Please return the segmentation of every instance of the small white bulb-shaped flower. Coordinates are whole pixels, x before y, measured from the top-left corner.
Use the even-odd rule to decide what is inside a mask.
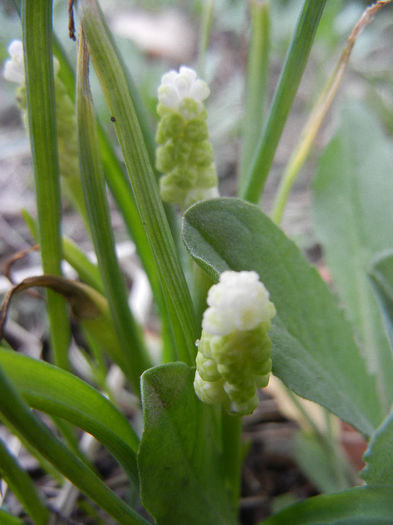
[[[23,45],[20,40],[14,40],[10,42],[8,48],[8,52],[11,58],[7,60],[4,65],[3,75],[6,80],[19,84],[23,84],[25,79],[24,64],[24,58]]]
[[[185,66],[181,66],[179,72],[173,70],[163,75],[158,91],[159,102],[163,105],[176,111],[179,111],[183,102],[187,99],[191,99],[197,102],[200,111],[202,108],[202,102],[209,96],[210,92],[206,82],[197,78],[196,72],[192,69]]]
[[[210,334],[224,336],[236,330],[252,330],[259,324],[270,320],[275,314],[275,308],[269,299],[269,294],[262,282],[259,281],[258,273],[251,271],[244,271],[240,272],[226,271],[221,274],[219,283],[211,287],[208,294],[207,301],[209,308],[205,311],[202,324],[203,330]]]
[[[23,44],[20,40],[14,39],[16,40],[11,41],[8,47],[8,51],[10,58],[6,60],[4,64],[3,75],[6,80],[22,85],[25,83],[24,59],[24,55]],[[54,72],[55,76],[58,73],[60,66],[59,62],[56,57],[53,57],[53,62]]]

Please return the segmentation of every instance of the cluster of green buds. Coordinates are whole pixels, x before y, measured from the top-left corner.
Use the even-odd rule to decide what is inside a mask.
[[[66,185],[69,196],[74,203],[79,208],[84,207],[79,175],[78,146],[77,147],[75,110],[74,105],[67,92],[66,88],[59,75],[60,66],[58,61],[55,56],[53,60],[55,91],[57,134],[60,173],[66,180]],[[8,45],[8,50],[10,57],[5,63],[3,73],[4,78],[9,81],[18,84],[18,87],[16,95],[19,107],[21,111],[26,128],[27,126],[27,116],[24,59],[23,43],[19,40],[14,40]]]
[[[269,299],[269,293],[260,281],[256,272],[248,271],[237,272],[227,270],[221,274],[219,283],[210,288],[207,299],[208,307],[203,317],[201,338],[198,343],[198,348],[194,386],[197,395],[201,401],[210,404],[222,404],[230,414],[246,415],[252,413],[258,405],[257,389],[267,386],[272,365],[270,356],[271,345],[268,333],[272,319],[276,313],[274,305]]]
[[[163,175],[160,180],[160,193],[163,201],[173,204],[178,204],[184,209],[198,201],[218,196],[217,183],[217,178],[212,147],[210,143],[206,119],[207,115],[203,102],[209,96],[209,89],[206,83],[197,77],[195,71],[183,65],[178,72],[170,71],[163,76],[158,91],[158,101],[157,111],[160,117],[160,121],[157,129],[156,140],[159,145],[156,154],[156,167]]]

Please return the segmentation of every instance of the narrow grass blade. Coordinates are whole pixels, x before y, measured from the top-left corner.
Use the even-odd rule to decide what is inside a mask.
[[[136,393],[139,393],[139,378],[145,369],[149,368],[150,364],[139,330],[128,306],[125,284],[117,260],[114,247],[114,238],[111,226],[108,203],[106,197],[104,176],[99,154],[94,112],[88,78],[88,55],[83,33],[81,34],[78,61],[77,90],[77,112],[78,134],[82,181],[95,249],[116,331],[124,354],[124,359],[128,366],[127,374]]]
[[[0,367],[0,412],[5,418],[28,442],[34,448],[51,463],[82,492],[89,497],[111,516],[115,518],[121,525],[146,525],[149,523],[141,517],[130,507],[111,491],[100,478],[99,478],[53,435],[49,429],[32,413],[14,386]]]
[[[2,440],[0,438],[0,478],[4,478],[8,485],[23,506],[26,511],[31,517],[36,525],[46,525],[49,520],[49,512],[40,497],[31,478],[20,465],[15,457],[9,451]],[[4,523],[1,518],[0,514],[0,523]]]
[[[250,0],[251,34],[249,45],[247,74],[246,83],[246,100],[243,127],[243,138],[240,168],[240,187],[250,168],[253,157],[263,128],[268,87],[269,69],[270,33],[270,4],[268,0]]]
[[[60,275],[61,271],[60,265],[62,257],[61,250],[60,222],[61,212],[59,177],[57,151],[52,46],[52,2],[48,0],[37,0],[33,2],[23,0],[22,6],[23,37],[25,58],[26,90],[31,147],[35,179],[39,234],[43,269],[45,273]],[[60,366],[68,368],[69,323],[63,298],[56,295],[51,291],[47,292],[51,339],[55,361]]]
[[[176,356],[173,351],[173,344],[167,309],[160,286],[159,277],[150,245],[135,203],[130,182],[117,155],[102,126],[97,126],[100,153],[106,181],[111,193],[122,216],[127,229],[135,245],[143,267],[148,277],[160,314],[164,345],[168,350],[171,360],[175,360]],[[75,74],[56,36],[53,37],[54,51],[60,65],[59,75],[63,83],[67,88],[68,94],[73,101],[75,97]],[[144,111],[134,85],[130,81],[130,87],[136,110],[151,161],[154,161],[155,150],[154,140]],[[166,207],[165,212],[170,221],[171,230],[174,231],[172,225],[176,223],[176,217],[171,207]],[[63,245],[64,255],[67,261],[68,252]],[[85,281],[93,286],[93,282]]]
[[[138,121],[138,117],[129,87],[127,76],[101,12],[95,0],[82,0],[78,5],[83,28],[85,32],[93,62],[111,112],[115,119],[114,124],[118,137],[142,222],[145,228],[159,274],[165,302],[171,315],[171,324],[181,326],[183,338],[176,341],[179,359],[191,364],[195,355],[195,340],[197,336],[193,308],[189,292],[159,195],[158,190],[147,147]],[[177,334],[178,330],[173,329],[173,334]]]
[[[119,462],[135,483],[137,479],[136,468],[136,453],[139,441],[135,433],[126,419],[109,401],[92,387],[74,375],[46,363],[0,348],[0,364],[10,380],[14,383],[25,400],[31,407],[67,421],[91,434],[107,448]]]
[[[292,186],[307,158],[321,126],[333,102],[341,83],[348,65],[352,50],[358,37],[368,23],[372,21],[375,14],[392,0],[385,2],[379,2],[374,4],[366,9],[354,27],[341,54],[338,62],[333,72],[326,83],[301,133],[299,142],[292,153],[283,173],[273,207],[272,218],[278,225],[281,221]]]
[[[305,0],[302,9],[286,58],[274,96],[266,125],[248,174],[240,192],[241,197],[253,203],[258,203],[274,158],[275,152],[291,107],[304,71],[319,22],[327,0]]]

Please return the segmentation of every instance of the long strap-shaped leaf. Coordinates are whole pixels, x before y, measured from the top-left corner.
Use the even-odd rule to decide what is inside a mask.
[[[7,375],[13,382],[26,401],[31,407],[68,421],[96,437],[116,458],[131,478],[136,482],[136,452],[138,445],[138,439],[125,417],[104,397],[92,387],[77,377],[52,365],[0,348],[0,364]]]
[[[249,172],[240,192],[242,197],[254,203],[258,203],[272,163],[278,143],[304,71],[319,22],[327,0],[305,0],[286,58],[271,107],[266,125]]]
[[[128,374],[135,392],[139,394],[139,378],[145,369],[149,368],[150,363],[136,324],[128,306],[124,280],[121,274],[114,247],[114,238],[111,226],[108,203],[106,198],[104,177],[98,147],[96,124],[88,77],[88,55],[83,30],[80,37],[78,61],[77,88],[77,115],[79,150],[82,182],[93,239],[108,301],[124,356],[124,360],[128,365]]]
[[[57,151],[52,46],[52,0],[22,0],[22,9],[23,33],[26,79],[26,91],[30,139],[34,169],[40,243],[43,269],[45,273],[60,275],[61,251],[60,221],[61,211],[59,176]],[[52,343],[57,365],[67,368],[68,364],[67,352],[69,341],[69,323],[63,298],[51,291],[47,291],[48,309]]]
[[[23,468],[19,464],[15,457],[9,451],[0,438],[0,477],[5,479],[13,492],[22,504],[27,512],[33,518],[35,525],[47,525],[49,518],[49,512],[40,498],[32,480]],[[4,523],[1,519],[0,515],[0,523]]]
[[[192,304],[189,292],[173,241],[160,197],[142,132],[139,125],[134,103],[130,92],[126,73],[100,10],[95,0],[84,0],[78,3],[80,15],[92,59],[112,115],[115,119],[114,125],[120,144],[140,215],[149,240],[160,276],[163,292],[171,317],[171,325],[180,325],[185,339],[180,336],[177,342],[179,358],[191,364],[195,354],[194,342],[197,335]],[[178,330],[174,330],[175,334],[181,335]]]
[[[0,412],[5,418],[28,442],[34,448],[51,463],[78,488],[95,502],[122,525],[146,525],[149,523],[141,517],[130,507],[110,490],[101,479],[97,476],[51,433],[49,429],[32,413],[14,386],[0,367]]]

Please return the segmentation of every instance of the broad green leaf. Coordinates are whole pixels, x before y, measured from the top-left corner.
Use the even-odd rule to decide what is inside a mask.
[[[372,436],[367,450],[364,457],[366,464],[366,468],[362,471],[361,476],[368,484],[373,486],[380,485],[393,485],[393,458],[392,454],[393,432],[393,411],[390,414]]]
[[[320,495],[294,505],[260,523],[259,525],[380,525],[391,525],[393,513],[393,487],[370,488],[366,487],[355,488],[335,495]]]
[[[338,292],[343,301],[349,318],[352,322],[359,340],[360,348],[367,361],[369,370],[376,375],[379,394],[387,414],[393,401],[393,360],[376,301],[367,274],[371,259],[377,252],[393,246],[393,207],[390,199],[393,194],[393,169],[391,145],[384,136],[374,116],[360,104],[350,104],[342,110],[339,130],[327,148],[320,162],[314,185],[314,218],[317,234],[323,245],[328,265]]]
[[[387,250],[381,253],[380,253],[373,259],[369,269],[369,276],[375,292],[384,321],[385,327],[390,343],[391,350],[393,351],[393,250]]]
[[[114,517],[121,525],[146,525],[149,523],[139,515],[113,492],[109,488],[102,480],[60,441],[55,437],[49,429],[29,408],[16,388],[0,366],[0,413],[9,425],[28,442],[31,447],[35,449],[51,463],[62,474],[110,515]]]
[[[145,425],[138,456],[138,464],[141,481],[141,497],[146,508],[154,517],[159,525],[177,525],[181,524],[194,525],[235,525],[236,521],[230,498],[220,474],[219,455],[215,441],[212,418],[213,412],[211,408],[204,405],[197,399],[193,386],[194,370],[181,363],[171,363],[150,369],[142,375],[142,397]]]
[[[194,205],[185,213],[183,233],[186,245],[192,256],[217,280],[219,273],[225,270],[255,270],[265,284],[277,309],[271,328],[273,371],[287,386],[301,396],[321,404],[365,434],[370,435],[382,419],[380,403],[377,396],[374,378],[368,374],[363,360],[355,344],[350,326],[337,306],[334,297],[315,269],[306,260],[296,245],[255,206],[236,199],[216,199]]]
[[[138,440],[127,420],[106,398],[89,385],[77,377],[50,364],[27,357],[17,353],[0,348],[0,364],[7,375],[13,382],[29,405],[34,408],[55,416],[65,419],[94,436],[108,448],[135,482],[136,476],[136,462],[135,455],[138,444]]]
[[[17,460],[10,452],[0,438],[0,479],[4,479],[15,495],[22,504],[27,513],[31,516],[36,525],[46,525],[49,520],[49,512],[40,497],[32,480],[24,469],[20,465]],[[1,519],[0,514],[0,523],[4,523]]]

